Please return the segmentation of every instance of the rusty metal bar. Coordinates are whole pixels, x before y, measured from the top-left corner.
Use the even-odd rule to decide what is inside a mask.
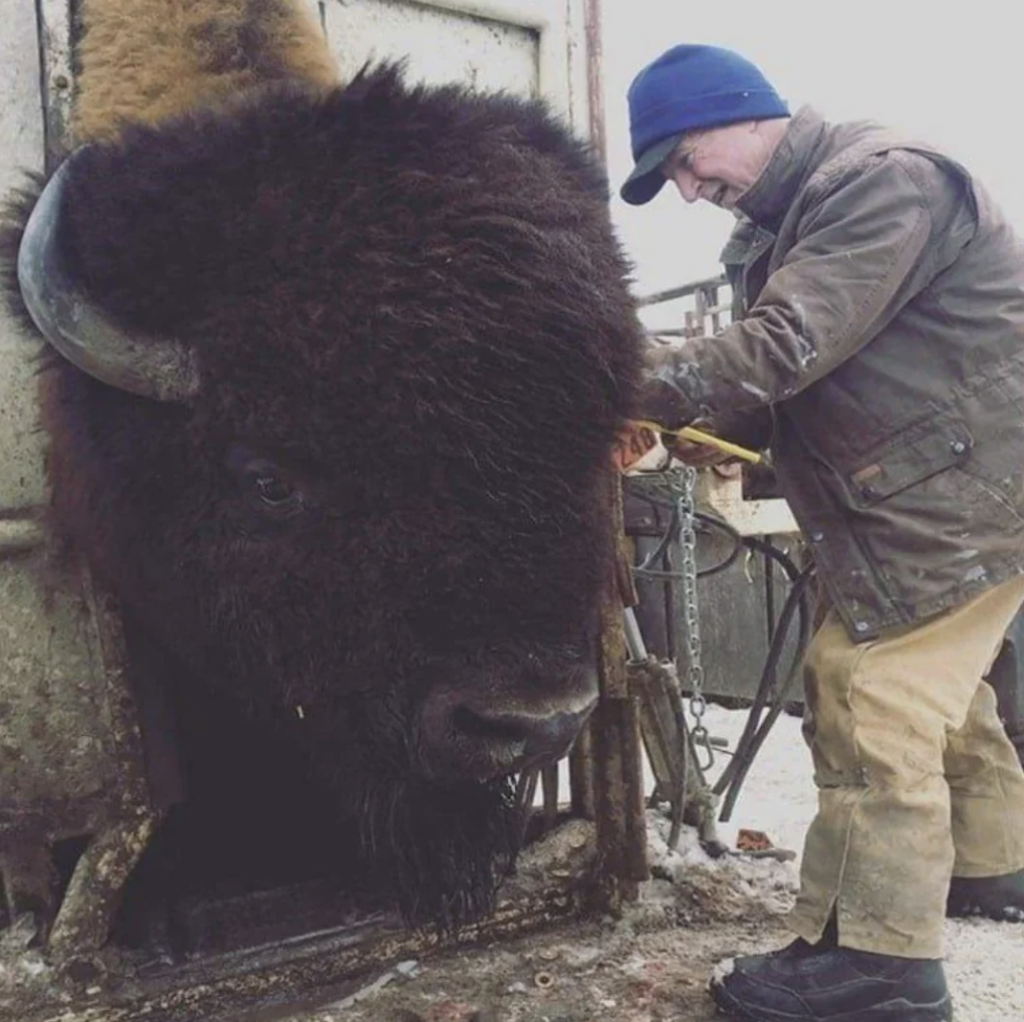
[[[642,754],[637,703],[632,695],[626,667],[626,649],[623,628],[623,607],[635,601],[635,591],[623,579],[621,546],[624,534],[621,481],[617,475],[611,477],[606,498],[611,515],[616,558],[600,608],[599,674],[602,695],[589,732],[592,744],[593,795],[598,847],[597,900],[603,910],[617,912],[625,901],[636,900],[639,882],[648,877],[646,823],[643,801]],[[607,162],[607,140],[604,113],[600,0],[584,0],[590,137],[595,153],[605,166]]]
[[[274,1017],[289,1005],[306,1011],[344,997],[368,974],[378,973],[403,960],[427,958],[435,953],[488,944],[556,926],[581,913],[580,893],[572,879],[555,882],[536,892],[517,892],[514,897],[502,902],[490,917],[462,929],[456,937],[444,937],[432,931],[409,930],[395,917],[375,918],[334,934],[294,945],[280,946],[172,968],[157,976],[141,977],[110,994],[81,1003],[73,1013],[74,1022],[222,1022],[239,1018],[256,1009],[275,1009]],[[67,1004],[56,997],[45,1003],[27,1004],[18,1014],[18,1022],[63,1022],[69,1017]]]
[[[559,768],[557,763],[553,763],[542,768],[541,773],[543,800],[543,815],[542,819],[543,831],[545,835],[555,828],[557,823],[559,792]]]
[[[596,815],[594,781],[593,739],[592,726],[589,722],[577,739],[569,760],[570,792],[572,815],[593,821]]]
[[[661,303],[687,297],[710,287],[719,287],[728,285],[728,280],[723,274],[715,277],[702,279],[639,298],[638,305],[642,307]]]
[[[619,564],[615,563],[601,607],[599,670],[601,698],[595,714],[593,727],[595,780],[594,784],[598,853],[598,872],[595,896],[599,910],[617,914],[624,903],[637,899],[639,883],[648,877],[645,809],[643,802],[642,752],[638,704],[630,686],[623,623],[624,595],[622,591]],[[609,485],[616,561],[624,555],[622,539],[624,535],[621,484],[617,475]]]
[[[600,0],[584,0],[584,27],[586,48],[588,136],[596,156],[604,167],[607,162],[607,147],[604,117]],[[598,812],[596,771],[594,753],[596,744],[595,733],[599,725],[596,720],[591,720],[578,738],[570,758],[570,800],[573,814],[588,819],[595,819]],[[619,515],[621,519],[621,493],[611,498],[620,502]]]
[[[83,961],[107,941],[125,882],[140,858],[162,817],[154,804],[145,772],[145,761],[138,709],[127,673],[127,656],[119,606],[113,597],[96,586],[83,560],[79,571],[83,594],[96,628],[111,728],[111,758],[116,768],[117,813],[95,831],[75,867],[50,935],[48,946],[55,959],[67,961],[81,955]]]
[[[584,0],[584,23],[586,42],[587,89],[589,118],[589,137],[595,153],[603,166],[607,165],[607,142],[604,107],[601,18],[600,0]]]
[[[70,128],[74,90],[73,40],[76,3],[71,0],[35,0],[40,52],[41,90],[44,126],[45,171],[49,175],[61,163],[72,145]]]

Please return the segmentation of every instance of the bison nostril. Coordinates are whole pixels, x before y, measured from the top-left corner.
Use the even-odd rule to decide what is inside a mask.
[[[461,705],[452,709],[449,720],[451,745],[445,758],[463,774],[473,774],[480,780],[506,775],[541,763],[557,760],[566,754],[592,708],[592,703],[570,710],[536,715],[519,712],[490,712]]]
[[[524,719],[508,716],[501,716],[490,718],[481,715],[465,707],[457,707],[452,714],[452,723],[456,731],[473,738],[502,741],[513,743],[527,741],[530,736],[530,729]]]
[[[580,668],[554,678],[553,692],[538,694],[536,678],[466,675],[433,687],[420,707],[416,739],[419,766],[425,775],[439,779],[480,782],[495,780],[564,757],[598,701],[597,670]]]

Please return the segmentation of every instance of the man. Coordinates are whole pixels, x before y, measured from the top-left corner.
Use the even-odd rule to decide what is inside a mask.
[[[808,728],[820,803],[803,851],[800,893],[789,923],[799,938],[782,951],[729,961],[711,981],[717,1005],[740,1017],[765,1022],[808,1020],[948,1020],[951,1008],[941,961],[944,911],[1024,920],[1024,772],[997,716],[993,690],[982,680],[1024,598],[1024,258],[1021,243],[989,196],[964,168],[939,152],[870,123],[830,124],[809,107],[793,115],[757,68],[733,52],[706,46],[676,46],[644,69],[630,86],[629,103],[635,168],[620,192],[627,203],[646,203],[669,181],[688,203],[703,199],[743,216],[725,255],[746,313],[719,335],[652,350],[642,412],[669,427],[701,419],[731,438],[771,445],[778,480],[812,549],[830,608],[805,657]]]

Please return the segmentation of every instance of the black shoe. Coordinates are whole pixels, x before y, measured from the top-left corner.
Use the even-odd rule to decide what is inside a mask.
[[[777,953],[741,957],[718,965],[709,988],[718,1007],[733,1016],[753,1022],[948,1022],[952,1017],[952,1007],[941,961],[908,959],[841,948],[823,948],[799,941]]]
[[[1024,922],[1024,869],[1011,874],[984,878],[972,878],[952,877],[947,903],[947,915],[952,917],[985,916],[998,921]]]

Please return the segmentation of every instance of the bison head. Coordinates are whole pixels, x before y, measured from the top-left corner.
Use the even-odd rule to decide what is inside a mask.
[[[33,320],[61,354],[43,377],[56,522],[120,599],[143,640],[173,664],[173,685],[191,679],[275,727],[332,793],[327,811],[358,821],[367,848],[390,863],[408,915],[451,920],[488,907],[496,866],[514,853],[517,833],[507,778],[565,753],[596,701],[595,610],[611,547],[604,495],[612,440],[631,407],[641,340],[607,210],[605,183],[588,154],[537,105],[446,89],[406,89],[397,70],[385,66],[328,95],[280,85],[224,108],[153,128],[126,128],[118,141],[81,149],[49,185],[21,239],[20,287]]]

